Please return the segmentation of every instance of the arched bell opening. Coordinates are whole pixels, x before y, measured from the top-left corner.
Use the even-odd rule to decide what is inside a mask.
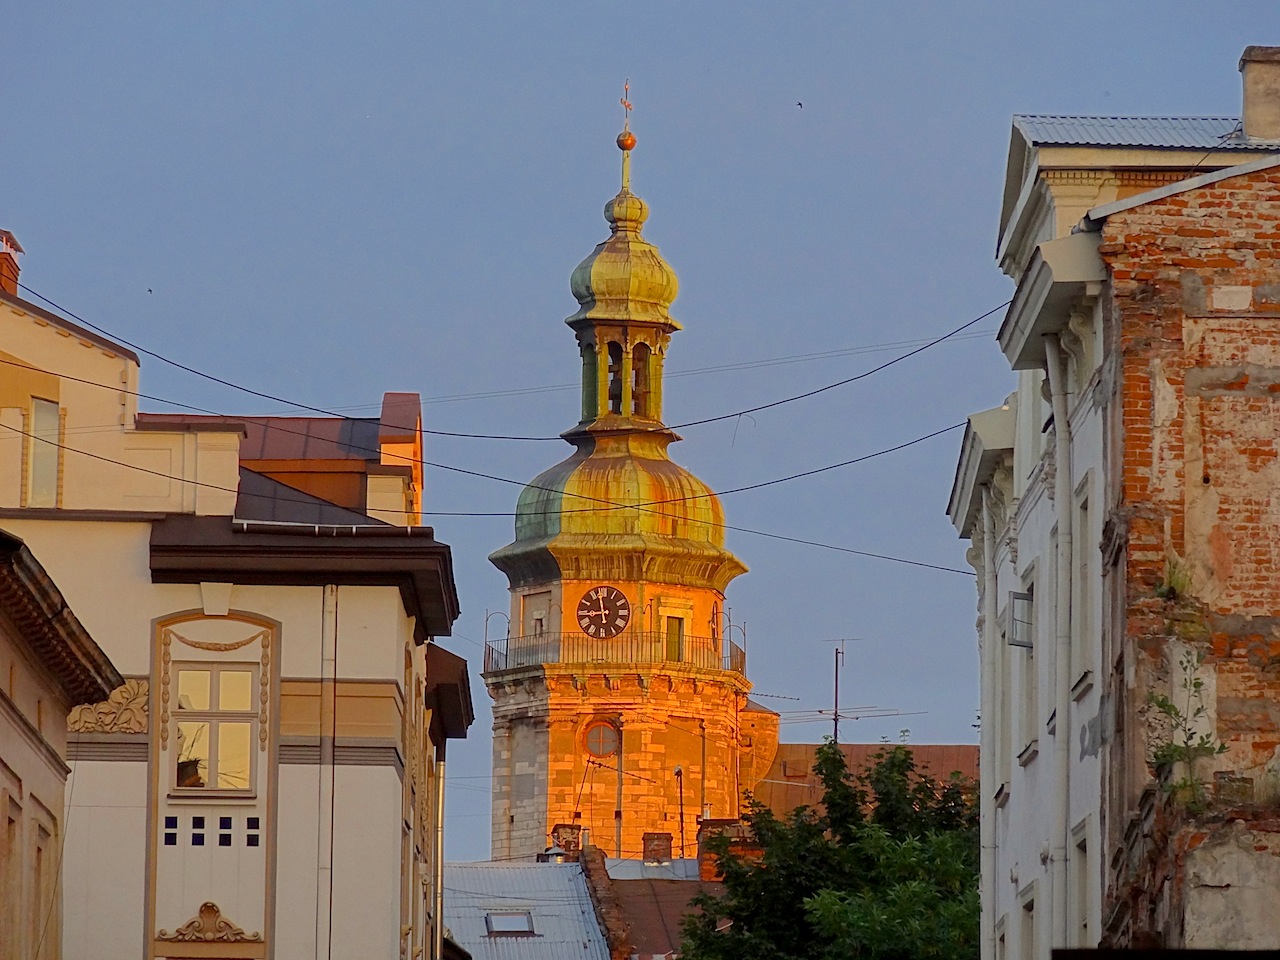
[[[608,376],[609,380],[608,395],[609,412],[615,414],[621,414],[623,407],[623,348],[618,342],[609,342],[607,346],[608,354]]]
[[[581,419],[586,422],[595,419],[599,414],[599,397],[597,356],[594,346],[590,344],[581,344],[580,352],[582,363],[582,387],[581,406],[582,410]]]
[[[637,343],[632,352],[632,415],[638,417],[653,418],[650,400],[651,354],[649,346],[644,343]]]

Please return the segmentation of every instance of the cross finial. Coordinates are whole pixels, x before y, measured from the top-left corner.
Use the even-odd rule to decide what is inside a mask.
[[[624,109],[624,131],[629,129],[629,115],[632,109],[632,105],[629,99],[629,77],[624,83],[624,96],[620,98],[620,102]]]

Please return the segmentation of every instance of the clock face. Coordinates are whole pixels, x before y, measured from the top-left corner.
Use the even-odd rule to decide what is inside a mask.
[[[610,638],[619,634],[628,624],[631,612],[629,602],[620,590],[612,586],[598,586],[592,588],[584,595],[577,608],[577,618],[581,630],[589,636],[600,638]]]

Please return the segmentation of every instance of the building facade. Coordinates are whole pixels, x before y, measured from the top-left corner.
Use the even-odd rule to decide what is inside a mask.
[[[123,683],[71,717],[68,747],[75,784],[62,827],[63,956],[275,958],[438,956],[444,754],[447,739],[464,735],[471,718],[465,664],[430,642],[449,631],[458,609],[449,550],[420,520],[421,422],[416,396],[388,394],[379,420],[146,416],[137,412],[138,358],[128,349],[19,298],[8,283],[0,299],[0,521],[29,544],[123,676]],[[16,240],[0,254],[13,260],[16,278]]]
[[[594,843],[615,857],[639,857],[645,832],[665,832],[691,850],[699,817],[736,818],[743,790],[754,783],[756,754],[769,763],[776,740],[776,716],[749,703],[744,650],[729,635],[724,589],[747,568],[725,548],[722,505],[706,485],[670,459],[666,448],[679,437],[663,423],[663,370],[671,335],[681,328],[668,311],[677,293],[676,274],[641,233],[649,207],[628,188],[633,134],[623,131],[623,189],[604,207],[611,234],[574,270],[570,285],[580,308],[565,321],[575,333],[582,364],[581,421],[563,435],[575,453],[530,482],[519,498],[514,541],[489,557],[511,583],[510,635],[486,649],[485,680],[494,703],[493,857],[533,856],[549,845],[554,827],[589,831]]]
[[[124,681],[69,607],[65,598],[23,541],[0,530],[0,768],[0,960],[55,960],[62,956],[62,891],[57,869],[64,840],[68,716],[85,706],[105,699]]]
[[[969,418],[949,509],[978,573],[982,693],[983,957],[1048,957],[1051,948],[1099,945],[1238,948],[1272,946],[1280,934],[1267,901],[1280,874],[1274,830],[1275,684],[1268,671],[1280,607],[1276,392],[1269,387],[1280,364],[1274,269],[1280,246],[1280,50],[1249,47],[1241,61],[1245,94],[1243,118],[1016,117],[998,258],[1018,287],[997,339],[1019,383],[1002,405]]]

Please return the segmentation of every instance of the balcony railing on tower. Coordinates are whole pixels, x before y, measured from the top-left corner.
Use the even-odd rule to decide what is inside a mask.
[[[677,640],[664,633],[635,632],[608,639],[594,638],[582,633],[542,633],[487,641],[485,650],[484,673],[490,673],[527,668],[542,664],[593,663],[648,665],[667,663],[679,663],[698,668],[745,673],[745,650],[727,638],[681,636]]]

